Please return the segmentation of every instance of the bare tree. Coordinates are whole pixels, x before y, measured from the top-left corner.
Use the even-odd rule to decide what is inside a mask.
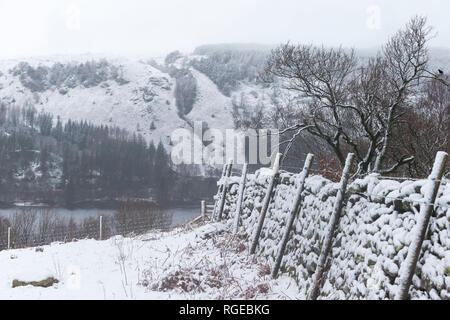
[[[306,132],[324,142],[336,156],[342,165],[345,161],[346,153],[354,152],[359,162],[358,173],[376,172],[383,173],[391,173],[414,160],[414,156],[408,153],[392,156],[393,136],[413,105],[422,81],[426,80],[432,73],[427,70],[428,58],[427,44],[431,34],[431,28],[427,26],[426,18],[417,16],[411,19],[404,28],[396,33],[386,44],[378,55],[362,64],[356,57],[354,51],[350,50],[287,44],[283,45],[272,51],[265,70],[266,79],[276,77],[284,89],[298,93],[306,102],[299,107],[299,115],[295,124],[285,128],[281,133],[292,132],[291,144],[301,134]]]
[[[448,82],[450,77],[446,76],[442,76],[442,78],[430,81],[424,86],[424,89],[414,108],[405,115],[405,120],[396,130],[395,135],[397,137],[393,143],[393,150],[400,150],[404,153],[414,154],[417,161],[410,163],[405,173],[415,177],[422,177],[428,175],[433,165],[436,153],[440,151],[450,152],[450,90],[441,79]],[[448,168],[445,172],[449,172]]]
[[[40,243],[44,243],[50,239],[51,239],[51,234],[53,230],[55,222],[55,212],[54,210],[45,208],[40,210],[40,211],[37,229],[39,240]]]
[[[299,123],[284,129],[288,131],[300,131],[306,128],[309,133],[325,141],[332,149],[341,162],[345,162],[345,156],[341,144],[341,139],[344,128],[344,122],[346,110],[339,106],[346,104],[351,77],[357,66],[357,60],[353,51],[349,53],[342,49],[326,49],[303,45],[295,46],[288,43],[272,51],[266,67],[266,74],[276,76],[282,80],[282,85],[285,89],[295,91],[307,99],[306,105],[299,113]]]
[[[20,246],[24,246],[29,245],[33,237],[35,227],[37,219],[37,211],[32,208],[25,208],[15,212],[10,218],[12,231],[14,229],[13,236],[13,241],[16,245]]]

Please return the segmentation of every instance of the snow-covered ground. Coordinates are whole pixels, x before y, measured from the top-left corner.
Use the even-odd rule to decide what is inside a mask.
[[[85,240],[73,243],[61,244],[56,243],[39,249],[33,248],[4,251],[0,251],[0,299],[288,299],[303,298],[298,296],[298,288],[294,280],[286,275],[276,280],[270,278],[270,267],[262,260],[248,255],[248,250],[244,244],[248,242],[233,237],[226,231],[223,224],[215,223],[187,229],[176,229],[168,233],[154,232],[135,238],[115,237],[105,241]],[[40,281],[50,277],[57,278],[60,282],[48,288],[28,286],[12,288],[12,280],[28,281]]]

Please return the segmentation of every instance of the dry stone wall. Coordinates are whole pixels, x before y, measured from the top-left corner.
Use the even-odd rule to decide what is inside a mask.
[[[332,251],[328,261],[321,289],[320,299],[393,299],[397,291],[400,271],[407,254],[414,226],[416,222],[420,204],[423,199],[425,180],[400,182],[391,180],[382,180],[372,176],[352,182],[349,186],[338,228],[335,233]],[[306,298],[308,294],[337,192],[339,185],[319,176],[311,176],[306,181],[302,205],[293,227],[281,266],[281,272],[286,273],[293,277],[299,285],[301,295]],[[434,211],[413,280],[410,295],[412,299],[450,299],[450,185],[442,185],[439,191],[436,210]],[[257,250],[257,254],[264,256],[273,265],[300,179],[300,174],[282,172],[268,211]],[[263,169],[247,176],[247,182],[245,191],[239,232],[247,236],[249,244],[259,216],[269,179]],[[228,180],[232,185],[225,201],[224,215],[231,231],[239,187],[239,178],[235,177]]]

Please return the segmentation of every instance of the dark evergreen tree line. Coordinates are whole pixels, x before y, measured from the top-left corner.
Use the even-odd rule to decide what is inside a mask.
[[[156,146],[152,143],[148,144],[141,135],[131,134],[120,128],[93,124],[86,121],[68,121],[64,123],[59,118],[55,119],[51,114],[37,111],[33,106],[18,107],[2,103],[0,109],[0,199],[4,201],[23,200],[53,200],[62,201],[67,205],[87,199],[127,197],[155,197],[161,202],[169,201],[168,190],[174,178],[170,165],[170,159],[162,143]]]
[[[249,49],[243,50],[238,48],[226,47],[205,46],[196,49],[195,54],[206,55],[205,58],[192,61],[192,66],[209,77],[218,87],[221,92],[226,96],[230,96],[232,92],[238,88],[241,82],[259,83],[259,75],[263,69],[269,53],[269,51],[263,50],[253,50]]]

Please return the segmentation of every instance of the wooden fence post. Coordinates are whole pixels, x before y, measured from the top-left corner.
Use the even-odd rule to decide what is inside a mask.
[[[246,162],[243,167],[241,180],[240,182],[240,186],[238,198],[236,206],[235,216],[234,219],[234,225],[233,232],[234,234],[238,233],[240,216],[242,211],[242,204],[244,196],[245,187],[248,168],[248,164]]]
[[[99,239],[101,242],[103,235],[103,230],[102,226],[103,222],[102,224],[103,220],[101,215],[99,218]]]
[[[230,160],[228,166],[225,179],[224,178],[224,182],[222,190],[222,195],[218,213],[217,221],[221,221],[223,213],[226,198],[226,194],[228,189],[228,178],[232,177],[231,176],[233,164],[233,160]]]
[[[219,202],[219,197],[222,193],[222,189],[223,185],[220,185],[218,189],[218,191],[215,198],[216,198],[216,202],[215,200],[213,211],[210,220],[213,221],[217,211],[217,209]],[[219,180],[219,181],[225,178],[227,170],[228,165],[226,162],[223,167],[223,169],[221,177]]]
[[[402,264],[400,278],[400,285],[395,297],[395,300],[406,300],[409,296],[409,290],[420,254],[425,235],[433,209],[434,205],[443,175],[448,156],[447,152],[438,152],[436,156],[434,165],[431,173],[428,179],[428,184],[425,190],[424,199],[425,203],[421,205],[418,220],[413,230],[413,239],[408,249],[408,253],[406,259]]]
[[[8,227],[7,234],[7,245],[8,251],[11,247],[11,229],[12,228]]]
[[[333,237],[335,230],[339,220],[342,208],[344,198],[349,178],[351,166],[352,166],[354,158],[354,154],[348,154],[345,165],[342,175],[339,188],[334,205],[333,211],[328,224],[328,228],[326,232],[318,262],[315,273],[313,277],[312,287],[309,298],[312,300],[316,300],[320,292],[320,286],[327,258],[331,249]]]
[[[207,214],[206,213],[206,201],[201,201],[201,216],[204,218],[206,218]]]
[[[280,163],[282,155],[281,153],[278,153],[276,157],[275,162],[273,168],[273,174],[270,180],[270,183],[266,193],[266,195],[263,201],[263,205],[258,224],[253,236],[250,250],[250,254],[254,254],[259,240],[260,235],[264,222],[266,215],[271,199],[272,193],[277,183],[279,172]]]
[[[300,183],[297,192],[297,194],[292,207],[290,213],[283,237],[279,247],[278,253],[276,259],[275,264],[272,271],[272,277],[276,278],[278,274],[287,244],[289,239],[289,235],[291,231],[292,227],[301,207],[301,204],[303,199],[302,194],[304,189],[304,185],[309,173],[314,156],[313,154],[308,154],[304,166],[303,170],[300,177]]]

